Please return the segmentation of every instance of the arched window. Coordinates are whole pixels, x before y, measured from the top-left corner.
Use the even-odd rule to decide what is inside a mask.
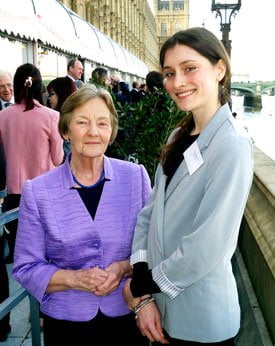
[[[176,10],[184,10],[184,0],[174,0],[173,3],[173,9]]]
[[[169,10],[169,2],[171,1],[167,0],[158,0],[158,10]]]
[[[160,36],[165,37],[167,36],[167,23],[163,22],[161,24]]]

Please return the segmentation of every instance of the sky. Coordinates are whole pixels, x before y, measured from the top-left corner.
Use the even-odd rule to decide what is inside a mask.
[[[263,0],[259,1],[253,0],[242,0],[242,4],[240,10],[237,14],[231,21],[231,27],[230,38],[232,42],[232,49],[231,54],[233,75],[241,75],[242,80],[248,80],[253,81],[258,80],[271,81],[275,80],[275,28],[274,24],[275,8],[275,0]],[[190,27],[195,26],[200,26],[204,23],[205,28],[209,29],[221,39],[222,35],[220,31],[220,19],[215,17],[215,13],[211,13],[211,0],[189,0],[190,14]],[[153,8],[152,4],[154,0],[148,0],[149,5]]]

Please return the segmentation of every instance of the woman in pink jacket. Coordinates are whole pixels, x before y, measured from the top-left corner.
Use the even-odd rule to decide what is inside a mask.
[[[14,93],[15,103],[0,112],[0,145],[2,145],[6,161],[7,189],[6,210],[18,207],[23,183],[28,179],[31,179],[43,173],[60,164],[63,158],[62,141],[58,131],[58,127],[59,113],[44,106],[42,96],[42,80],[40,72],[34,65],[28,63],[22,65],[17,68],[14,78]],[[17,225],[17,221],[13,221],[6,225],[9,232],[8,236],[9,250],[9,257],[7,262],[13,262],[13,254]]]

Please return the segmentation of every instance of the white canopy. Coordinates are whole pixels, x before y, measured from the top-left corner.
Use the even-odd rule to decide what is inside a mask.
[[[146,76],[148,69],[144,62],[139,59],[118,44],[95,27],[81,18],[75,13],[56,0],[0,0],[0,32],[5,33],[11,36],[36,41],[45,45],[95,62],[125,72],[142,77]]]

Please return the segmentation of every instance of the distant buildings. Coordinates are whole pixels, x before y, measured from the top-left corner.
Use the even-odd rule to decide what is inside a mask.
[[[157,32],[159,47],[160,47],[166,39],[171,36],[176,32],[188,28],[189,24],[189,0],[154,0],[154,9],[157,28]]]
[[[148,4],[147,0],[134,0],[130,1],[126,0],[60,0],[64,5],[71,9],[84,19],[91,23],[122,46],[139,58],[144,61],[150,70],[158,69],[159,65],[158,60],[159,52],[159,48],[164,41],[176,31],[187,28],[189,24],[189,0],[154,0],[154,7],[155,17]]]

